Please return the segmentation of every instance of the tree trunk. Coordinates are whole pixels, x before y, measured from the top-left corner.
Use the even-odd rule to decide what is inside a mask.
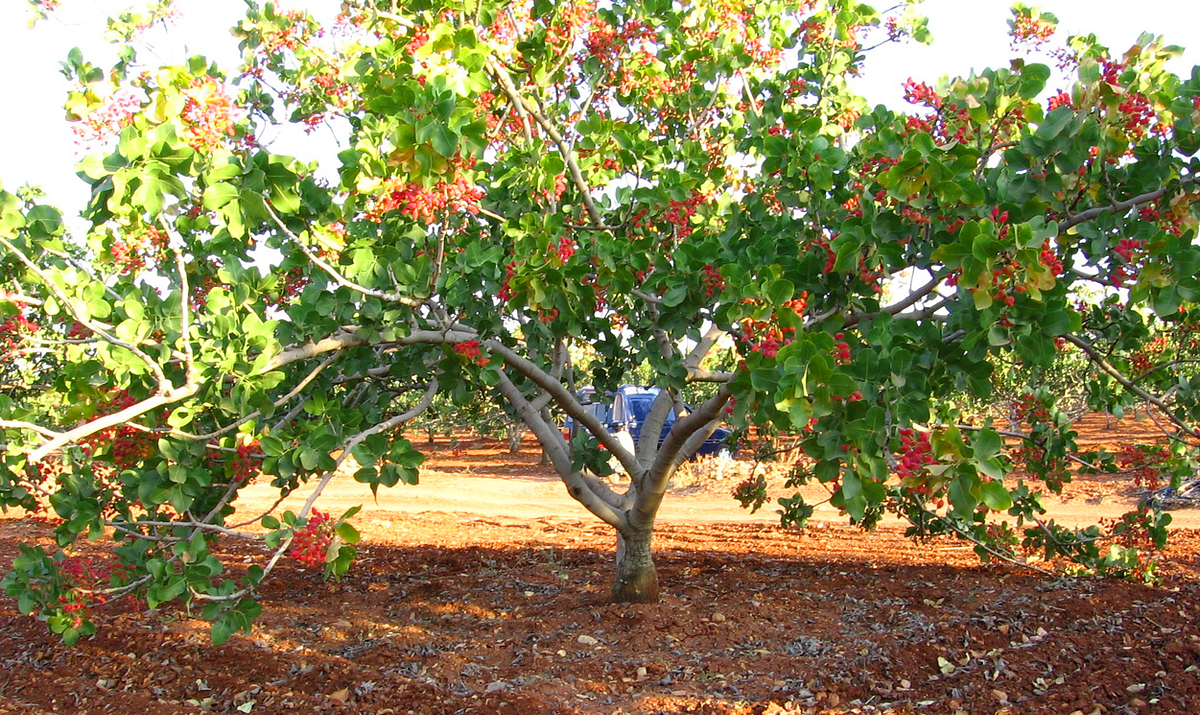
[[[509,454],[517,454],[520,452],[521,444],[527,428],[522,423],[518,422],[508,427],[508,450]]]
[[[617,603],[651,603],[659,601],[659,589],[656,571],[652,558],[651,548],[652,529],[641,531],[617,532],[617,572],[612,591],[613,601]]]

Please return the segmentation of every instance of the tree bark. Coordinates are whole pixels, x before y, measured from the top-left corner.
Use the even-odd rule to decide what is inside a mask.
[[[659,601],[659,589],[656,570],[652,558],[651,547],[652,529],[618,531],[617,540],[617,571],[612,590],[613,601],[617,603],[652,603]]]

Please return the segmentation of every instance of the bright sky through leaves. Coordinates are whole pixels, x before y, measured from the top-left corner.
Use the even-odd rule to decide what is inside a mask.
[[[4,79],[10,103],[0,118],[0,135],[5,136],[0,171],[0,184],[10,191],[24,184],[40,185],[50,193],[52,201],[69,210],[84,203],[85,186],[66,171],[82,155],[60,109],[69,85],[55,68],[72,47],[79,46],[88,58],[107,58],[113,49],[99,39],[103,20],[101,8],[116,11],[125,4],[106,0],[90,3],[67,0],[51,19],[32,31],[25,28],[31,12],[24,2],[10,0],[0,6],[0,63],[12,69]],[[930,0],[917,7],[928,16],[935,41],[931,47],[911,43],[881,47],[872,52],[859,88],[872,101],[903,107],[901,84],[909,77],[932,84],[942,74],[1005,66],[1016,53],[1010,49],[1007,28],[1010,3],[1004,0]],[[1117,54],[1128,48],[1142,31],[1163,34],[1168,42],[1188,49],[1176,72],[1186,75],[1186,67],[1200,63],[1200,3],[1182,3],[1175,0],[1143,0],[1132,13],[1129,4],[1106,0],[1056,0],[1040,5],[1059,16],[1059,38],[1085,29],[1093,32]],[[228,35],[229,18],[237,16],[244,4],[238,0],[177,0],[178,16],[171,43],[140,55],[142,62],[177,62],[192,54],[203,54],[225,66],[235,65],[236,41]],[[280,7],[308,6],[318,13],[336,14],[339,3],[311,0],[297,3],[281,2]],[[161,33],[153,33],[148,39],[162,39]]]

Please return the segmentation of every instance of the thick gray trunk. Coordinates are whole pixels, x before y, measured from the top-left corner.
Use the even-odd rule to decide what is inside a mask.
[[[619,603],[650,603],[659,601],[659,589],[656,571],[652,558],[651,549],[652,529],[619,531],[617,537],[617,572],[612,591],[613,601]]]

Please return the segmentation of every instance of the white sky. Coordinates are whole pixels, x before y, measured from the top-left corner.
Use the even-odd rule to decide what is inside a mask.
[[[102,8],[115,11],[125,4],[108,0],[64,0],[56,16],[31,31],[25,28],[30,13],[24,0],[5,0],[0,3],[0,66],[8,68],[1,83],[8,99],[0,120],[0,185],[11,191],[24,184],[41,185],[69,215],[82,207],[86,197],[84,184],[74,176],[73,165],[80,158],[70,126],[64,121],[61,106],[69,85],[58,69],[71,47],[78,46],[100,67],[111,65],[111,47],[99,39],[103,22]],[[870,57],[860,89],[871,101],[901,107],[901,84],[909,77],[932,83],[943,75],[963,75],[974,69],[1006,66],[1013,55],[1007,38],[1008,0],[929,0],[918,7],[929,17],[935,44],[926,47],[913,43],[876,49]],[[1046,0],[1039,5],[1059,16],[1061,35],[1093,32],[1118,55],[1130,46],[1142,30],[1164,35],[1168,42],[1189,48],[1184,60],[1172,69],[1183,75],[1200,62],[1200,3],[1195,0],[1140,0],[1135,3],[1113,0]],[[176,0],[180,15],[168,44],[160,44],[154,51],[164,63],[175,63],[192,54],[203,54],[229,67],[237,60],[236,42],[227,31],[244,9],[242,0]],[[341,3],[334,0],[307,0],[292,3],[283,0],[282,7],[310,5],[323,16],[333,16]],[[143,51],[139,58],[148,63],[152,57]]]

